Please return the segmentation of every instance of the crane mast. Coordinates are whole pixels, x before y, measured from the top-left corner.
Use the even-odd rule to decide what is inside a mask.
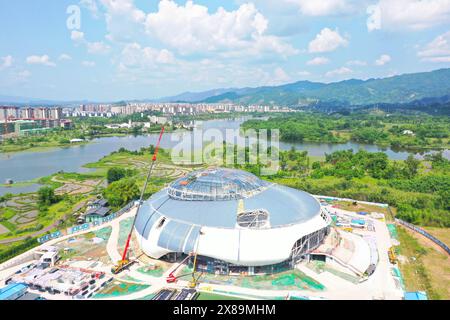
[[[130,232],[129,232],[124,250],[120,261],[118,261],[117,265],[114,267],[112,269],[113,274],[117,274],[121,272],[129,266],[135,262],[128,259],[128,252],[131,239],[135,224],[141,207],[143,202],[144,195],[148,185],[149,180],[150,180],[153,169],[156,162],[159,149],[162,138],[165,130],[163,125],[157,142],[157,143],[147,175],[144,186],[141,193],[134,218],[132,223]]]

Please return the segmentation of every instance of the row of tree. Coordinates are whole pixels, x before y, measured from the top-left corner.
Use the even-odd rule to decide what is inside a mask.
[[[350,140],[362,143],[376,144],[396,148],[416,148],[443,147],[450,135],[450,119],[446,117],[439,117],[422,114],[415,115],[372,113],[331,114],[332,115],[316,112],[304,112],[292,114],[279,115],[266,120],[251,119],[242,124],[244,129],[279,129],[281,134],[281,141],[300,142],[343,143]]]
[[[431,168],[412,156],[403,161],[390,161],[384,153],[371,153],[364,151],[353,152],[353,150],[339,151],[326,155],[325,161],[315,161],[309,167],[307,152],[281,151],[281,169],[273,179],[282,178],[282,182],[311,193],[350,198],[365,201],[380,202],[387,203],[397,208],[397,216],[406,221],[417,224],[450,227],[450,161],[446,159],[439,153],[427,156],[427,160],[431,162]]]

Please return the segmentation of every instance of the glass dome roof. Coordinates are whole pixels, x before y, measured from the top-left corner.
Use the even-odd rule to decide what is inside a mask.
[[[270,184],[249,173],[244,171],[221,168],[216,169],[210,169],[191,172],[186,176],[177,180],[171,184],[168,190],[168,194],[173,199],[190,201],[206,201],[229,200],[246,198],[254,195],[265,189]]]

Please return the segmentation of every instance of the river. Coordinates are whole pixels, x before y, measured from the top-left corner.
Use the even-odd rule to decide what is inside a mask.
[[[86,172],[90,170],[82,167],[86,164],[97,161],[103,157],[123,147],[129,150],[138,150],[143,147],[156,144],[159,134],[151,134],[147,136],[106,137],[94,139],[88,144],[62,148],[56,148],[38,152],[22,152],[6,154],[0,154],[0,184],[7,179],[11,179],[15,182],[28,181],[61,171],[70,172]],[[391,160],[405,160],[410,153],[403,151],[398,152],[388,148],[382,148],[377,146],[350,142],[343,144],[305,143],[290,143],[280,142],[280,149],[287,150],[294,146],[297,150],[306,150],[312,156],[322,156],[326,153],[331,153],[335,151],[351,149],[356,150],[362,149],[372,152],[385,152]],[[202,126],[203,130],[214,128],[219,130],[225,135],[225,129],[238,129],[246,119],[241,117],[240,119],[215,120],[203,121]],[[12,187],[0,187],[0,194],[30,192],[36,191],[40,186],[36,184]],[[179,142],[172,138],[181,133],[164,134],[161,144],[161,148],[172,148]],[[201,129],[194,129],[194,132],[188,131],[181,134],[191,136]],[[445,157],[450,157],[449,150],[445,150]]]

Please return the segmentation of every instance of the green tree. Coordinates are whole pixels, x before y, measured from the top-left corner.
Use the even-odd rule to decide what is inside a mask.
[[[142,132],[143,126],[134,126],[132,129],[132,134],[135,136],[137,136],[141,134]]]
[[[112,168],[110,168],[107,173],[107,178],[108,184],[110,184],[116,181],[118,181],[126,177],[126,170],[122,168],[114,167]]]
[[[155,147],[152,143],[152,146],[151,144],[149,148],[149,152],[152,156],[153,155],[155,151]]]
[[[405,161],[405,172],[407,177],[411,178],[417,175],[418,170],[420,163],[420,161],[410,154],[406,160]]]
[[[321,168],[321,163],[317,161],[315,162],[313,162],[312,167],[313,170],[317,170]]]
[[[59,198],[55,195],[54,190],[50,187],[43,187],[38,190],[38,201],[40,205],[45,206],[49,206],[59,201]]]
[[[104,190],[103,195],[108,201],[110,205],[114,208],[119,208],[134,200],[139,198],[140,192],[135,180],[131,179],[122,179],[112,183]]]
[[[11,200],[14,196],[14,195],[10,193],[6,193],[6,194],[0,197],[0,203],[1,203]]]

